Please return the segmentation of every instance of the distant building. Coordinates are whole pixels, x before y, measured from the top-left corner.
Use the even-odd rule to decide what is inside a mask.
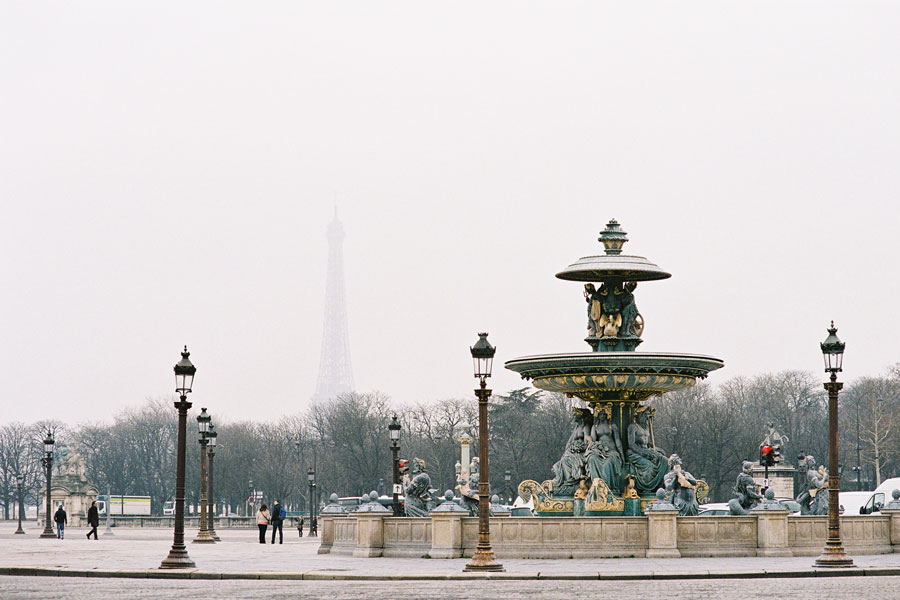
[[[346,302],[343,269],[343,249],[344,231],[335,211],[334,219],[328,226],[327,236],[329,247],[323,334],[321,347],[319,372],[315,393],[312,398],[314,402],[327,400],[340,394],[353,391],[354,385],[350,353]]]

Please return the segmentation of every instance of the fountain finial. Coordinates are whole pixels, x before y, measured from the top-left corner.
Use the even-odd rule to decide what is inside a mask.
[[[598,239],[604,246],[606,255],[620,255],[622,251],[622,246],[628,241],[627,232],[623,231],[618,223],[615,219],[611,219],[601,233]]]

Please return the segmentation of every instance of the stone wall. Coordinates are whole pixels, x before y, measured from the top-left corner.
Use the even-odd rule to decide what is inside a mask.
[[[648,545],[648,528],[647,519],[642,517],[564,517],[554,518],[507,517],[491,519],[490,526],[492,548],[498,558],[587,558],[610,557],[641,557],[645,555]],[[477,545],[478,518],[465,518],[463,522],[463,556],[472,556]]]
[[[494,517],[490,519],[491,546],[498,558],[549,558],[759,556],[816,556],[825,545],[827,517],[809,516],[788,516],[786,511],[771,511],[745,516],[677,517],[673,511],[658,511],[647,517]],[[433,517],[409,518],[375,515],[321,516],[321,545],[318,552],[367,556],[452,558],[472,555],[477,545],[478,518],[435,513]],[[849,555],[900,552],[900,511],[885,511],[885,515],[841,517],[842,540]]]
[[[383,556],[390,557],[422,557],[429,554],[432,544],[432,529],[431,518],[427,517],[414,518],[408,517],[387,517],[383,519],[384,525],[384,541]]]
[[[677,548],[682,556],[756,556],[758,543],[757,516],[714,516],[712,517],[680,517],[676,518],[677,528]]]
[[[890,516],[871,515],[841,516],[841,537],[845,550],[850,554],[874,554],[889,553],[900,549],[892,550],[891,539],[891,520]],[[797,516],[788,519],[788,542],[794,556],[815,556],[819,554],[827,538],[827,516]]]

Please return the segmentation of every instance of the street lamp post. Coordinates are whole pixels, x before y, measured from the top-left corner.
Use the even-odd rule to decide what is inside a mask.
[[[24,534],[25,532],[22,527],[22,517],[24,506],[23,493],[24,479],[24,475],[18,474],[16,477],[18,496],[18,527],[14,534]]]
[[[248,500],[246,506],[247,513],[246,516],[250,517],[254,502],[255,502],[255,493],[252,478],[248,482]]]
[[[301,465],[302,455],[301,453],[302,443],[300,439],[297,439],[293,442],[295,447],[297,456],[298,480],[302,469]],[[298,496],[297,498],[298,502],[296,510],[299,515],[302,515],[302,490],[300,482],[298,481]]]
[[[492,363],[496,348],[492,347],[487,339],[487,333],[479,333],[479,340],[470,349],[474,365],[475,376],[480,382],[480,387],[474,391],[478,397],[479,419],[479,509],[478,544],[470,562],[465,566],[464,571],[505,571],[501,563],[496,562],[490,543],[489,523],[490,481],[488,453],[488,423],[487,404],[492,391],[486,388],[486,379],[491,376]]]
[[[511,472],[508,468],[504,472],[504,477],[505,487],[504,491],[507,498],[507,501],[511,503],[510,485],[511,479]]]
[[[395,414],[391,422],[388,426],[390,437],[392,456],[392,506],[394,516],[401,516],[399,498],[401,492],[399,468],[399,455],[401,426]]]
[[[846,554],[841,542],[839,512],[840,471],[838,461],[838,393],[843,384],[837,381],[837,373],[842,370],[842,361],[845,344],[836,335],[837,330],[832,321],[825,341],[820,344],[824,359],[826,372],[830,373],[830,381],[823,384],[829,395],[828,408],[829,430],[828,483],[828,531],[826,543],[814,566],[833,568],[854,566],[852,559]]]
[[[209,442],[208,437],[209,429],[211,421],[211,417],[207,412],[207,408],[202,408],[201,413],[197,417],[199,437],[198,440],[200,447],[200,508],[199,531],[192,543],[214,543],[215,541],[209,533],[207,514],[207,447]]]
[[[193,404],[187,401],[187,396],[192,390],[192,384],[196,369],[189,359],[190,354],[185,346],[181,360],[175,365],[174,370],[176,378],[176,391],[179,395],[179,401],[174,403],[178,413],[177,457],[176,468],[175,515],[173,544],[167,557],[162,562],[159,568],[193,568],[195,564],[188,555],[184,541],[184,500],[185,478],[186,430],[187,411]]]
[[[860,444],[860,433],[859,410],[859,397],[856,401],[856,437],[857,445],[856,443],[857,462],[856,466],[852,469],[856,471],[857,485],[857,490],[862,492],[861,475]]]
[[[315,476],[315,472],[313,468],[309,467],[307,472],[309,489],[309,523],[310,531],[309,536],[313,535],[314,503],[314,498]]]
[[[108,481],[107,491],[106,510],[105,508],[106,518],[106,528],[103,536],[114,536],[114,534],[111,530],[110,526],[111,502],[111,485]]]
[[[46,471],[46,518],[45,527],[39,537],[42,538],[55,538],[56,536],[53,532],[51,524],[51,512],[52,508],[51,495],[51,481],[53,457],[53,449],[55,442],[52,431],[48,429],[47,434],[44,440],[44,457],[40,460]]]
[[[207,528],[210,535],[215,541],[221,541],[214,528],[216,508],[213,477],[214,471],[214,459],[217,443],[217,434],[214,423],[210,423],[209,427],[207,452],[208,458],[208,488],[207,497],[208,501],[207,524]]]

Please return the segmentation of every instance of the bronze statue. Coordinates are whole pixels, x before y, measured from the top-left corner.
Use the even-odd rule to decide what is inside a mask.
[[[431,485],[431,479],[429,475],[425,470],[425,461],[419,458],[414,458],[411,462],[411,472],[408,485],[405,490],[405,516],[416,517],[428,516],[431,500],[432,500],[430,491]]]
[[[479,457],[474,457],[470,465],[470,471],[468,480],[460,478],[457,483],[457,488],[459,489],[461,497],[461,505],[469,511],[470,516],[478,516],[479,510],[479,495],[478,491],[479,483]]]
[[[823,466],[817,470],[814,456],[808,455],[801,462],[800,467],[803,472],[801,478],[803,491],[797,496],[796,501],[801,505],[801,515],[824,515],[828,513],[828,496],[827,492],[828,478]]]
[[[585,479],[581,479],[577,488],[573,496],[574,500],[573,503],[573,516],[584,516],[585,507],[584,509],[585,501],[590,490],[586,484]]]
[[[624,337],[628,338],[639,337],[643,331],[643,320],[635,304],[633,292],[636,288],[638,282],[629,282],[614,281],[602,283],[599,290],[592,284],[585,284],[583,293],[588,306],[587,310],[588,322],[588,332],[590,337]]]
[[[631,424],[628,429],[628,450],[626,458],[627,470],[634,476],[636,489],[640,495],[651,494],[660,487],[667,470],[667,461],[664,453],[653,445],[650,434],[650,427],[649,420],[653,409],[647,406],[642,406],[636,410]]]
[[[763,495],[759,493],[758,487],[751,475],[753,463],[750,461],[743,461],[742,466],[742,471],[738,474],[733,491],[735,495],[728,503],[731,515],[745,515],[763,499]]]
[[[554,476],[552,490],[554,497],[567,496],[573,496],[578,484],[586,475],[584,454],[586,443],[580,439],[576,439],[570,446],[558,462],[553,465],[552,469]]]
[[[696,495],[697,480],[688,472],[683,470],[682,459],[676,454],[672,454],[667,461],[671,470],[664,476],[665,489],[670,493],[670,500],[679,511],[679,516],[694,516],[698,514],[699,506]]]
[[[603,405],[595,405],[593,425],[590,434],[590,440],[586,456],[586,465],[588,474],[591,479],[602,478],[614,493],[619,494],[623,487],[622,475],[624,464],[624,454],[617,426],[611,422],[612,410],[612,403],[607,403]]]

